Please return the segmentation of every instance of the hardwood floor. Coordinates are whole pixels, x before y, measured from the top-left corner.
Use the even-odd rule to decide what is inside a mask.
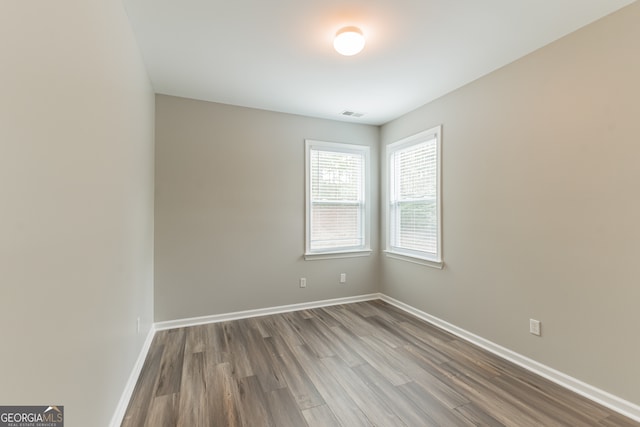
[[[381,301],[372,301],[164,331],[156,334],[122,424],[126,427],[272,426],[276,427],[441,426],[635,426],[639,424],[480,349]]]

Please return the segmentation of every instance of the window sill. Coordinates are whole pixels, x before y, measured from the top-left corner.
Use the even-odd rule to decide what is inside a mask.
[[[346,258],[363,257],[370,256],[372,250],[366,249],[368,250],[362,250],[339,252],[311,253],[305,253],[304,258],[306,260],[314,260],[331,259]]]
[[[433,268],[440,269],[444,268],[444,261],[435,261],[409,255],[399,253],[387,250],[384,250],[387,257],[417,264],[427,266]]]

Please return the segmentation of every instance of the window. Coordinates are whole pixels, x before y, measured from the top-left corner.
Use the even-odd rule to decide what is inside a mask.
[[[369,226],[367,194],[368,190],[369,147],[356,145],[306,140],[306,259],[346,256],[368,255],[369,251]]]
[[[388,145],[387,151],[388,185],[387,222],[387,255],[394,257],[398,257],[436,267],[442,268],[441,233],[440,161],[441,127],[439,126]]]

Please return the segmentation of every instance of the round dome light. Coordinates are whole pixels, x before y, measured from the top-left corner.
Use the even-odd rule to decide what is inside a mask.
[[[361,52],[365,45],[365,39],[360,29],[356,27],[344,27],[337,32],[334,41],[334,47],[337,52],[345,56],[351,56]]]

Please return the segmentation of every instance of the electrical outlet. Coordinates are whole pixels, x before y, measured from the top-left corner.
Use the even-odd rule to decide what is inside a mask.
[[[537,320],[531,319],[530,320],[530,333],[537,336],[541,336],[541,322]]]
[[[299,284],[300,288],[306,288],[307,285],[306,278],[300,278]]]
[[[346,273],[341,273],[340,276],[340,282],[341,284],[345,284],[346,282]]]

